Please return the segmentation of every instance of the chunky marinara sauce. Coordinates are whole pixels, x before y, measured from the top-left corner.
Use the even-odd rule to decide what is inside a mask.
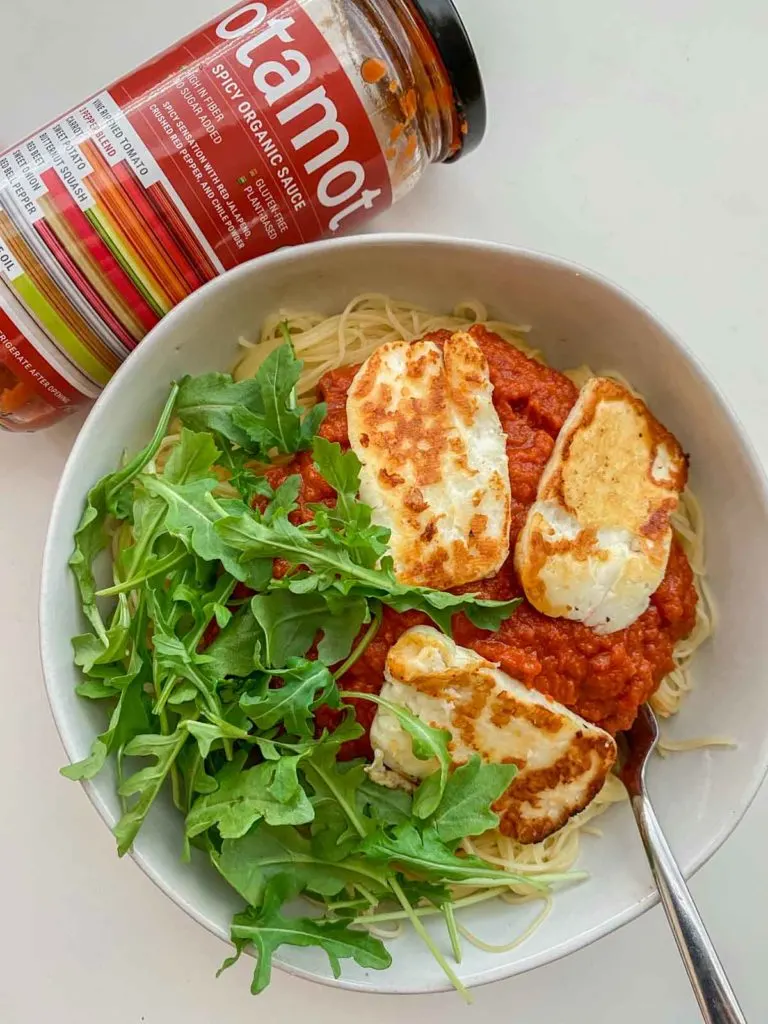
[[[628,629],[601,636],[579,622],[546,617],[524,601],[496,634],[478,629],[461,615],[454,622],[455,641],[500,664],[511,676],[548,695],[612,733],[629,728],[641,703],[646,701],[673,666],[672,653],[676,642],[690,633],[694,625],[697,599],[691,567],[681,547],[674,541],[665,577],[646,612]],[[579,393],[567,377],[530,359],[496,335],[477,325],[470,332],[488,359],[496,409],[506,435],[512,500],[510,548],[512,552],[559,432]],[[398,614],[387,607],[380,632],[343,681],[343,688],[376,693],[381,688],[387,651],[408,627],[430,622],[422,613]],[[329,407],[320,434],[348,448],[346,396],[358,367],[346,367],[327,373],[319,382],[319,396]],[[287,465],[267,474],[275,486],[289,475],[299,473],[303,479],[297,522],[312,518],[307,504],[334,500],[334,492],[312,466],[311,454],[304,453]],[[523,596],[511,557],[493,578],[468,585],[463,590],[498,600]],[[366,735],[344,747],[342,757],[372,757],[368,733],[377,706],[360,700],[354,709]],[[318,713],[319,726],[333,728],[339,720],[339,713],[325,708]],[[450,335],[447,331],[428,336],[439,343]]]

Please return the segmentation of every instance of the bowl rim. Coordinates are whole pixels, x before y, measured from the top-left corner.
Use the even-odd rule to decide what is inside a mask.
[[[723,392],[694,351],[651,310],[626,289],[604,275],[568,259],[525,247],[504,243],[438,233],[384,232],[323,240],[277,250],[244,263],[213,279],[181,302],[152,329],[128,359],[135,372],[163,341],[166,331],[207,301],[208,294],[234,277],[249,277],[259,267],[291,262],[332,250],[422,246],[431,249],[458,248],[469,255],[473,252],[493,252],[583,276],[624,303],[657,328],[688,363],[699,384],[710,391],[743,447],[752,480],[768,518],[768,476],[751,438]],[[56,673],[47,647],[56,616],[48,598],[48,579],[56,570],[60,554],[54,550],[54,529],[80,453],[90,442],[91,426],[122,382],[122,367],[113,377],[91,409],[69,453],[52,504],[42,560],[39,602],[39,645],[47,700],[60,740],[70,762],[75,757],[72,744],[58,718],[56,690],[51,680]],[[629,907],[547,949],[512,963],[493,965],[462,979],[467,988],[478,987],[521,974],[559,960],[593,943],[641,916],[660,901],[655,887]],[[451,984],[436,976],[434,981],[390,987],[378,981],[379,973],[371,976],[373,984],[343,977],[334,979],[276,959],[274,965],[288,974],[331,987],[371,994],[408,995],[453,991]],[[688,880],[716,853],[742,821],[768,774],[768,744],[734,813],[707,844],[680,869]],[[174,887],[139,850],[132,848],[129,855],[160,891],[206,929],[229,944],[229,935],[176,891]],[[92,804],[110,830],[114,819],[92,779],[80,782]]]

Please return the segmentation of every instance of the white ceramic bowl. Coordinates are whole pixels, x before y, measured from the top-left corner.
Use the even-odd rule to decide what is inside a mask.
[[[718,848],[741,818],[759,786],[768,762],[768,690],[763,677],[768,658],[768,591],[761,573],[768,560],[768,500],[764,478],[743,430],[690,352],[647,310],[614,285],[562,260],[492,244],[419,236],[367,236],[284,250],[240,267],[199,290],[162,321],[106,389],[83,428],[67,464],[54,505],[43,568],[41,610],[42,658],[51,705],[67,753],[73,761],[85,756],[102,721],[99,709],[76,697],[70,638],[83,627],[67,562],[87,488],[116,465],[122,453],[147,441],[172,379],[188,373],[230,369],[240,336],[255,337],[261,318],[283,306],[338,311],[355,293],[378,290],[447,312],[457,301],[471,296],[486,302],[495,316],[533,325],[533,341],[554,365],[564,368],[586,362],[598,370],[611,367],[625,374],[691,454],[692,481],[706,512],[709,577],[719,610],[718,634],[696,655],[696,687],[669,731],[681,737],[715,734],[736,739],[737,750],[700,751],[653,762],[649,787],[672,847],[688,876]],[[581,865],[592,879],[558,894],[551,915],[527,942],[505,955],[486,954],[468,945],[458,972],[468,986],[521,973],[574,951],[639,915],[657,899],[628,807],[620,805],[602,819],[603,838],[584,837]],[[187,866],[180,861],[182,820],[167,800],[155,807],[135,846],[133,857],[158,886],[206,928],[226,939],[231,915],[240,902],[202,858]],[[370,991],[408,993],[445,990],[446,980],[417,937],[409,933],[391,944],[394,963],[387,972],[369,972],[346,963],[340,986]],[[487,904],[466,913],[467,925],[494,944],[506,943],[528,924],[534,909]],[[278,956],[281,967],[311,979],[332,982],[327,960],[320,951],[285,947]],[[112,767],[84,787],[107,825],[113,826],[119,812]]]

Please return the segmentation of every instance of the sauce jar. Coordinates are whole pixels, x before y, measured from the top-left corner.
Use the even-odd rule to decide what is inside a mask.
[[[472,46],[451,0],[254,0],[240,4],[0,156],[0,283],[26,319],[23,331],[16,314],[13,329],[39,357],[38,374],[48,379],[54,366],[70,368],[87,389],[99,390],[155,323],[196,288],[239,263],[282,247],[340,234],[388,207],[414,186],[430,163],[452,161],[476,147],[485,132],[485,104],[481,79]],[[18,365],[4,357],[5,390],[14,412],[0,415],[0,425],[35,429],[59,418],[9,382]]]

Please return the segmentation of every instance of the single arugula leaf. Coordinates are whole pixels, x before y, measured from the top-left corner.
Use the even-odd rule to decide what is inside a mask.
[[[275,489],[263,516],[265,522],[270,523],[277,517],[287,516],[297,508],[297,501],[302,485],[302,478],[298,473],[288,477]]]
[[[184,427],[181,431],[179,442],[171,450],[162,475],[171,483],[190,482],[208,478],[211,467],[218,462],[221,452],[210,433],[193,431]]]
[[[254,736],[253,738],[260,752],[265,760],[279,760],[281,756],[281,743],[275,741],[273,737],[259,736]],[[290,748],[295,750],[299,748],[304,749],[300,744],[292,744]],[[277,730],[272,730],[273,733],[277,733]],[[310,741],[306,741],[308,747]]]
[[[321,580],[317,575],[310,573],[303,573],[299,571],[281,579],[282,580],[273,579],[270,584],[271,589],[276,590],[282,587],[289,590],[295,594],[304,594],[313,593],[321,589]]]
[[[351,596],[338,601],[328,601],[326,616],[322,624],[323,635],[317,647],[318,660],[328,666],[340,664],[351,654],[354,642],[362,627],[369,619],[368,601],[364,598]]]
[[[465,837],[480,835],[499,824],[499,816],[492,809],[493,804],[507,789],[517,774],[517,768],[513,765],[484,763],[476,753],[466,764],[455,769],[448,780],[440,804],[434,813],[434,825],[441,840],[449,844]]]
[[[240,739],[246,736],[242,730],[229,724],[222,719],[215,723],[195,721],[188,721],[188,731],[197,741],[200,754],[203,759],[207,759],[210,753],[212,745],[216,742],[228,739]]]
[[[156,763],[142,769],[123,781],[119,788],[119,794],[123,797],[133,796],[137,798],[123,815],[113,830],[118,843],[118,852],[121,857],[129,850],[161,788],[189,736],[186,720],[177,725],[174,732],[168,735],[148,734],[135,737],[125,747],[125,756],[153,757]]]
[[[276,447],[275,439],[271,432],[266,428],[264,412],[257,414],[242,406],[233,408],[231,419],[234,428],[241,431],[247,439],[246,446],[251,453],[263,459],[268,459],[270,451]]]
[[[196,795],[214,792],[218,785],[213,777],[207,773],[204,759],[201,756],[199,748],[190,743],[183,747],[176,760],[176,765],[184,790],[182,806],[187,814]]]
[[[86,678],[85,681],[79,684],[74,688],[77,695],[87,699],[96,700],[115,698],[119,696],[120,690],[109,684],[108,681],[95,678]]]
[[[303,365],[296,357],[292,344],[289,341],[270,352],[259,368],[256,378],[260,386],[264,428],[275,440],[275,444],[279,451],[286,453],[296,452],[300,439],[300,415],[296,410],[295,388],[299,380]]]
[[[301,423],[300,436],[300,450],[307,450],[312,447],[312,443],[327,415],[327,405],[321,402],[316,404],[310,409],[306,413]]]
[[[362,731],[344,723],[328,740],[315,744],[301,764],[301,770],[313,791],[312,800],[315,810],[316,825],[315,830],[318,834],[325,833],[325,837],[322,841],[326,854],[341,857],[346,855],[349,842],[365,837],[370,829],[370,819],[365,818],[358,806],[357,794],[365,778],[363,763],[343,765],[337,761],[337,754],[342,742],[339,733],[346,738],[354,734],[360,735]]]
[[[264,633],[267,663],[278,669],[294,657],[301,657],[308,652],[319,632],[323,635],[318,645],[318,659],[325,665],[338,664],[349,655],[354,641],[367,617],[367,601],[363,598],[350,597],[342,601],[329,601],[329,595],[316,592],[294,593],[289,590],[275,590],[270,593],[254,597],[251,604],[254,615]]]
[[[230,374],[209,373],[192,377],[185,377],[180,383],[177,407],[177,414],[185,425],[197,431],[208,431],[221,436],[247,450],[250,446],[250,438],[244,430],[233,423],[232,414],[235,409],[242,408],[257,413],[262,413],[260,385],[256,378],[235,382]]]
[[[305,824],[313,819],[313,809],[299,781],[297,770],[298,757],[265,762],[249,769],[243,769],[244,756],[240,755],[215,776],[218,786],[216,791],[198,798],[187,817],[186,834],[191,838],[216,825],[223,839],[235,839],[245,835],[254,824],[262,819],[272,825],[288,825]]]
[[[290,658],[286,669],[280,669],[282,685],[278,687],[261,685],[255,693],[246,693],[240,697],[240,706],[261,731],[267,731],[277,725],[283,725],[290,734],[302,737],[311,737],[313,733],[313,711],[322,704],[338,705],[338,695],[335,682],[329,670],[318,662],[297,658]]]
[[[420,828],[413,821],[388,830],[381,829],[369,836],[362,844],[361,850],[372,862],[390,865],[394,863],[428,881],[452,883],[467,883],[473,880],[497,882],[501,885],[508,885],[522,880],[527,884],[536,884],[535,880],[525,879],[505,871],[493,868],[480,858],[469,856],[458,857],[439,837],[436,827],[431,824]]]
[[[479,628],[497,632],[502,623],[512,615],[521,602],[520,598],[507,601],[497,601],[478,598],[472,595],[460,595],[424,588],[414,588],[404,593],[393,592],[391,597],[383,599],[397,611],[420,610],[429,615],[445,634],[451,636],[453,615],[463,613]]]
[[[325,857],[319,852],[315,843],[305,838],[294,827],[272,827],[261,823],[256,825],[244,836],[238,839],[223,841],[220,855],[213,860],[221,874],[250,905],[257,907],[261,905],[267,884],[275,877],[287,873],[294,879],[299,890],[323,898],[338,896],[348,885],[360,884],[382,895],[386,893],[385,872],[367,865],[363,859],[352,857],[340,862]]]
[[[193,684],[180,681],[173,688],[170,694],[164,702],[173,707],[187,704],[193,702],[198,694],[198,688]]]
[[[299,762],[303,758],[304,754],[284,755],[279,760],[272,762],[274,769],[270,790],[271,795],[280,802],[287,803],[293,799],[297,791],[301,786],[297,771]]]
[[[93,778],[101,771],[109,754],[149,728],[149,723],[145,697],[140,679],[135,679],[121,691],[117,704],[111,714],[107,729],[95,738],[89,755],[79,762],[63,767],[59,772],[66,778],[76,781]]]
[[[260,366],[256,378],[260,385],[264,414],[264,425],[273,438],[279,452],[291,453],[308,448],[327,411],[324,404],[320,403],[313,408],[302,422],[304,410],[297,406],[295,389],[301,375],[303,364],[296,356],[287,328],[285,332],[285,343],[272,351]]]
[[[477,628],[497,633],[501,626],[517,609],[522,602],[522,598],[500,603],[481,600],[475,600],[460,609]]]
[[[85,674],[91,673],[95,665],[102,665],[121,660],[126,654],[131,624],[131,615],[126,595],[121,594],[106,635],[106,645],[103,639],[91,633],[73,637],[73,642],[75,664],[81,668]]]
[[[154,434],[148,445],[121,469],[102,478],[89,492],[83,514],[75,533],[75,549],[68,562],[77,582],[84,614],[105,646],[109,643],[104,625],[96,603],[96,585],[93,573],[93,564],[96,558],[107,546],[109,538],[105,528],[108,516],[117,509],[118,498],[156,455],[164,438],[173,415],[179,388],[174,384],[170,393]]]
[[[226,628],[233,616],[232,612],[225,606],[219,603],[215,603],[213,606],[213,615],[219,628],[222,630]]]
[[[234,677],[245,678],[261,665],[261,633],[249,604],[238,611],[205,651],[210,660],[208,664],[210,673],[216,678]]]
[[[354,520],[360,504],[357,497],[359,491],[361,464],[353,450],[342,451],[341,446],[322,437],[316,437],[313,443],[313,459],[316,467],[323,478],[337,493],[336,513],[345,521]]]
[[[421,784],[416,792],[413,802],[413,812],[418,818],[425,819],[434,813],[440,803],[447,784],[452,764],[449,746],[452,737],[449,731],[432,727],[406,708],[375,695],[355,692],[342,692],[342,698],[355,698],[373,702],[395,718],[411,738],[413,753],[419,760],[435,763],[435,769]]]
[[[412,798],[411,794],[401,789],[392,789],[372,782],[370,778],[366,776],[359,787],[357,794],[358,807],[363,811],[376,823],[385,826],[401,824],[410,820],[412,816]]]
[[[268,885],[261,910],[250,908],[234,917],[230,933],[238,954],[224,965],[229,967],[249,943],[258,955],[251,988],[253,995],[262,992],[270,983],[273,954],[283,945],[304,946],[316,946],[326,951],[335,977],[339,977],[341,959],[354,959],[361,967],[383,970],[391,965],[391,957],[379,939],[364,931],[351,929],[345,922],[298,917],[286,917],[281,912],[282,905],[293,897],[295,890],[291,879],[279,875]]]
[[[187,648],[182,639],[174,634],[168,634],[157,629],[153,636],[153,646],[157,662],[164,667],[177,667],[178,663],[187,664],[192,663],[194,656]],[[205,659],[201,656],[199,660],[202,664]]]
[[[327,603],[324,597],[318,594],[296,595],[284,589],[267,594],[255,596],[251,602],[252,612],[265,637],[265,652],[267,665],[278,668],[288,663],[289,659],[303,657],[311,647],[325,619],[329,615]]]

